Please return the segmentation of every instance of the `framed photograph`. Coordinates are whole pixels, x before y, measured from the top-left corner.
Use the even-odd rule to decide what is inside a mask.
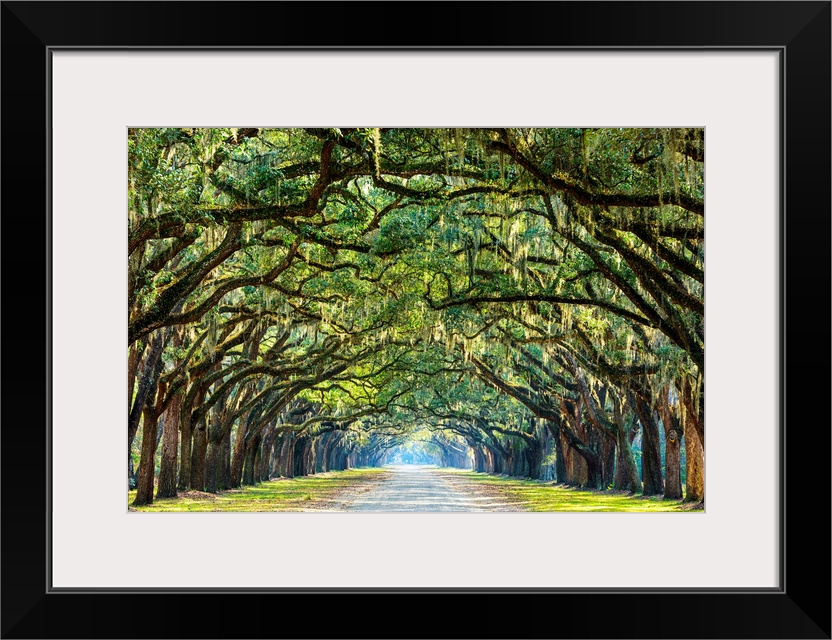
[[[830,638],[828,369],[830,193],[830,2],[257,3],[3,2],[3,346],[2,635],[9,638],[111,637],[397,636]],[[202,507],[220,490],[284,476],[309,476],[392,463],[379,479],[422,491],[332,498],[322,483],[281,497],[291,514],[244,505]],[[516,483],[579,497],[529,514],[533,493],[469,485],[435,465],[528,478]],[[177,383],[197,407],[187,457],[163,428]],[[375,369],[422,376],[429,362],[437,382],[423,396],[377,380]],[[605,385],[641,367],[684,382],[644,391],[642,381]],[[178,498],[158,499],[165,450],[180,473]],[[506,397],[529,413],[486,437],[477,416],[515,415]],[[245,366],[285,378],[266,387],[231,386]],[[384,335],[366,313],[379,281],[387,288],[385,314]],[[541,380],[561,390],[556,408],[533,400]],[[186,301],[164,297],[204,265]],[[385,607],[399,627],[372,621],[365,605]],[[603,429],[623,434],[604,465]],[[532,364],[505,374],[510,348]],[[534,304],[488,316],[481,304],[516,304]],[[309,305],[293,303],[293,285],[310,286]],[[369,387],[385,418],[365,414]],[[129,265],[126,238],[148,254]],[[159,422],[157,441],[130,427]],[[547,221],[562,243],[535,229],[536,219]],[[632,212],[651,210],[661,234]],[[344,247],[369,261],[343,265]],[[362,310],[350,310],[346,294],[364,296]],[[165,172],[148,169],[150,157],[164,157]],[[484,383],[458,389],[471,371]],[[455,308],[431,326],[425,315]],[[199,467],[182,480],[182,460]],[[249,333],[231,329],[232,311]],[[141,394],[154,384],[155,404]]]

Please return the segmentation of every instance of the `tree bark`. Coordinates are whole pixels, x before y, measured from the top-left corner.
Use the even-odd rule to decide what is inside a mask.
[[[128,416],[128,480],[132,475],[132,446],[139,424],[148,401],[154,394],[160,368],[162,350],[164,346],[165,338],[163,331],[156,331],[150,341],[150,348],[143,364],[139,385]]]
[[[316,472],[326,473],[329,469],[329,458],[331,449],[336,441],[336,436],[332,433],[327,433],[319,449],[319,458],[316,462]],[[274,446],[272,448],[274,451]]]
[[[474,460],[473,471],[480,473],[484,472],[485,468],[485,457],[480,447],[476,446],[474,449]]]
[[[607,488],[613,486],[615,479],[615,471],[617,455],[617,439],[604,435],[602,439],[602,487]]]
[[[253,486],[255,483],[255,467],[259,451],[260,439],[259,434],[251,438],[245,447],[245,452],[243,461],[242,484],[246,486]]]
[[[178,394],[173,397],[164,415],[164,429],[162,437],[162,448],[160,464],[160,472],[156,494],[156,498],[165,498],[177,496],[176,478],[177,470],[177,451],[179,444],[179,422],[182,399],[182,395]]]
[[[682,431],[678,419],[672,413],[668,397],[669,389],[665,388],[660,393],[660,397],[657,403],[657,409],[662,421],[665,437],[665,486],[664,495],[665,499],[681,500],[683,496],[681,477],[681,451]]]
[[[272,421],[266,429],[262,439],[260,459],[257,469],[257,475],[259,482],[268,481],[270,476],[270,465],[275,438],[275,421]]]
[[[567,419],[571,424],[575,439],[571,440],[567,436],[567,443],[569,447],[567,474],[570,480],[569,484],[600,490],[602,473],[600,457],[586,444],[588,439],[587,427],[581,422],[581,410],[578,402],[567,401],[562,404],[566,414]]]
[[[614,487],[618,490],[627,491],[631,493],[636,493],[642,491],[642,485],[632,446],[632,440],[635,433],[625,421],[620,402],[614,396],[613,401],[614,415],[617,431],[617,451],[616,478]]]
[[[205,460],[204,483],[205,491],[211,493],[217,493],[219,482],[219,456],[222,443],[230,436],[230,426],[229,412],[236,410],[235,401],[239,399],[239,387],[233,396],[229,396],[229,389],[222,391],[221,381],[216,381],[213,394],[219,394],[217,402],[205,417],[204,422],[206,426],[205,436],[207,441]]]
[[[135,390],[135,383],[139,365],[145,346],[145,342],[137,342],[131,346],[129,350],[128,361],[128,415],[133,401],[133,393]]]
[[[528,477],[535,479],[540,479],[542,474],[543,460],[543,448],[542,444],[539,440],[535,440],[533,444],[529,446],[528,456],[529,466]]]
[[[152,503],[154,488],[155,460],[158,433],[157,424],[161,411],[162,403],[167,386],[163,383],[157,387],[156,382],[163,367],[163,360],[159,357],[155,361],[153,369],[150,375],[150,383],[156,395],[146,396],[146,405],[143,412],[143,427],[142,450],[139,468],[136,497],[133,504],[137,506]],[[160,342],[165,342],[160,337]]]
[[[219,458],[218,485],[220,490],[231,489],[231,461],[230,456],[231,454],[230,437],[224,438],[220,446]]]
[[[204,467],[204,483],[205,491],[209,493],[216,493],[218,489],[219,463],[219,457],[221,444],[209,438],[207,445]]]
[[[191,429],[192,419],[192,413],[191,406],[187,402],[183,402],[183,405],[180,410],[180,430],[179,473],[177,487],[178,490],[186,490],[190,488],[192,444],[193,434]]]
[[[643,496],[659,495],[664,492],[661,464],[660,437],[657,424],[653,417],[652,411],[646,400],[639,394],[634,394],[635,401],[634,406],[642,426],[642,460]]]
[[[682,383],[682,400],[686,409],[686,415],[690,418],[692,427],[697,431],[699,438],[699,443],[704,446],[705,437],[704,430],[704,392],[703,385],[699,379],[691,379],[686,376]],[[695,397],[698,390],[698,398]]]
[[[558,424],[553,421],[549,420],[545,422],[553,438],[555,451],[555,481],[564,485],[567,481],[566,450],[566,445],[561,434],[561,430]]]
[[[197,381],[193,383],[182,403],[180,411],[180,464],[178,490],[185,490],[193,487],[191,482],[192,474],[193,448],[193,410],[194,404],[202,404],[208,388]]]
[[[204,491],[205,487],[205,468],[207,444],[207,430],[203,419],[199,423],[194,431],[191,461],[191,466],[190,487],[198,491]]]
[[[143,432],[141,457],[138,475],[137,493],[133,504],[137,506],[153,503],[154,475],[154,455],[156,447],[157,420],[153,409],[148,408],[144,413],[142,428]]]
[[[684,421],[684,430],[686,461],[686,489],[685,502],[704,502],[705,495],[704,476],[704,453],[697,430],[693,426],[689,419]]]
[[[249,412],[249,414],[240,419],[238,423],[235,442],[232,456],[230,473],[231,477],[231,486],[235,488],[240,487],[242,483],[243,466],[246,448],[246,436],[248,423],[252,412]]]

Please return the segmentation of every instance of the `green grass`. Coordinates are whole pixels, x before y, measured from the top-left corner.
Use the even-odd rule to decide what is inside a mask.
[[[645,498],[639,495],[630,495],[618,492],[598,492],[553,485],[552,481],[544,481],[507,477],[454,469],[445,469],[458,474],[471,483],[485,486],[502,494],[505,499],[528,511],[539,512],[565,511],[582,512],[680,512],[692,510],[691,506],[678,501],[664,500],[660,496]]]
[[[140,507],[132,507],[136,491],[128,491],[128,504],[131,510],[146,512],[250,512],[338,510],[344,493],[381,480],[386,470],[379,468],[331,472],[290,479],[277,479],[251,487],[211,494],[190,491],[177,498],[156,500],[153,504]],[[692,510],[692,506],[675,501],[665,501],[660,496],[647,498],[614,492],[599,492],[556,486],[550,482],[500,476],[448,468],[441,471],[452,473],[462,481],[480,487],[488,493],[501,495],[506,501],[527,511],[546,512],[561,511],[584,512],[677,512]]]
[[[131,510],[143,512],[257,512],[323,510],[337,507],[338,494],[369,481],[379,480],[385,470],[374,468],[330,472],[295,478],[280,478],[249,487],[212,494],[190,491],[176,498],[154,500],[152,504],[133,508],[136,491],[128,491],[128,505]]]

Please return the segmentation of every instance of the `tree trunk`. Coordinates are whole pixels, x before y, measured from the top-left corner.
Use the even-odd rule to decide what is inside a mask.
[[[277,446],[277,451],[275,465],[275,475],[283,477],[290,477],[291,459],[291,454],[293,449],[292,445],[293,435],[289,432],[282,432],[279,438],[279,443]]]
[[[246,445],[243,463],[242,484],[246,486],[253,486],[255,483],[255,467],[257,455],[259,451],[260,438],[254,435]]]
[[[690,417],[692,424],[691,426],[696,430],[699,437],[699,443],[704,447],[704,391],[702,382],[699,378],[691,380],[689,376],[685,376],[682,383],[682,401],[685,405],[686,409],[686,414]],[[698,399],[696,396],[696,391],[698,391]]]
[[[128,415],[133,401],[133,393],[135,390],[135,385],[138,368],[145,346],[144,340],[133,344],[129,349],[128,362]]]
[[[581,420],[579,403],[564,403],[567,419],[571,425],[576,438],[571,441],[567,436],[567,475],[569,484],[577,486],[585,486],[595,489],[601,489],[601,467],[599,457],[585,444],[588,440],[587,428]],[[580,443],[584,443],[581,448]]]
[[[669,390],[666,388],[661,391],[661,396],[658,402],[657,406],[663,425],[665,437],[665,488],[664,495],[665,499],[681,500],[683,496],[681,478],[681,451],[682,431],[677,417],[672,414],[668,396]]]
[[[250,486],[254,485],[254,462],[255,452],[249,449],[244,452],[243,464],[241,482],[241,486]]]
[[[246,434],[248,423],[247,417],[239,419],[238,423],[236,437],[232,456],[230,473],[231,477],[231,487],[236,488],[241,486],[244,460],[246,447]]]
[[[334,437],[328,449],[327,460],[327,470],[340,470],[338,466],[338,452],[342,447],[343,432],[338,432],[337,436]],[[275,456],[279,455],[280,449],[275,445]]]
[[[194,431],[193,438],[193,444],[191,462],[191,466],[190,487],[198,491],[204,491],[205,487],[205,459],[207,447],[207,431],[203,418],[200,423]]]
[[[305,456],[306,436],[300,436],[295,440],[293,457],[294,467],[292,471],[292,477],[300,477],[305,475]]]
[[[602,439],[602,484],[603,488],[607,488],[613,486],[615,477],[616,455],[616,439],[608,436],[604,435]]]
[[[270,454],[270,446],[265,437],[262,441],[255,459],[255,477],[257,482],[263,482],[268,480],[268,465]]]
[[[340,448],[339,451],[338,456],[336,460],[335,465],[338,470],[347,470],[349,467],[349,453],[346,448]]]
[[[598,463],[596,472],[598,476],[594,480],[590,478],[591,473],[588,462],[587,483],[590,488],[602,489],[607,487],[604,481],[605,473],[605,465],[606,461],[605,454],[607,450],[605,447],[605,440],[607,440],[603,432],[597,429],[589,428],[586,433],[586,437],[589,442],[590,448],[597,458]]]
[[[584,485],[591,489],[601,490],[602,486],[602,466],[600,457],[598,457],[594,460],[590,460],[583,456],[576,456],[576,458],[581,460],[584,464],[583,467],[585,470],[585,480]]]
[[[158,385],[156,383],[164,365],[160,356],[155,361],[153,369],[150,373],[150,384],[154,391],[153,395],[146,396],[146,405],[144,409],[142,448],[137,485],[137,493],[134,505],[152,504],[154,489],[155,457],[157,448],[157,440],[159,433],[157,426],[166,389],[165,383]],[[160,338],[159,342],[163,343],[164,339]]]
[[[270,465],[275,439],[275,423],[271,422],[267,428],[263,436],[259,463],[257,466],[257,476],[259,481],[268,481],[270,476]]]
[[[151,407],[144,411],[142,448],[136,497],[133,504],[137,506],[153,503],[154,479],[154,462],[156,446],[157,424],[157,415]]]
[[[482,447],[478,445],[475,449],[475,463],[474,470],[477,472],[483,473],[487,471],[487,456]]]
[[[329,469],[329,457],[332,446],[336,440],[336,436],[332,433],[327,433],[319,449],[319,458],[316,462],[316,472],[326,473]]]
[[[192,442],[193,436],[191,428],[191,408],[182,406],[180,417],[180,443],[179,462],[179,476],[177,486],[178,490],[185,490],[190,488]]]
[[[704,502],[705,493],[704,480],[704,451],[699,439],[699,434],[687,418],[684,422],[684,431],[686,459],[686,489],[685,502]]]
[[[555,471],[556,461],[556,455],[555,440],[547,427],[542,423],[540,423],[539,432],[539,436],[541,443],[541,455],[543,462],[541,469],[541,475],[540,479],[546,481],[552,481],[556,479]]]
[[[161,356],[165,341],[164,331],[155,331],[150,341],[150,347],[143,366],[138,388],[131,408],[128,415],[128,480],[132,479],[132,445],[141,419],[149,398],[155,395],[156,386],[158,375],[161,371]]]
[[[539,480],[542,474],[543,458],[543,449],[542,442],[536,439],[529,448],[528,457],[529,464],[528,477]]]
[[[192,487],[201,490],[202,487],[193,487],[192,481],[193,441],[194,431],[192,423],[192,415],[194,404],[200,405],[204,400],[208,387],[202,386],[190,390],[183,401],[180,411],[180,464],[178,490],[184,490]]]
[[[207,445],[204,467],[204,487],[206,492],[212,493],[216,493],[218,489],[219,459],[221,444],[210,438]]]
[[[310,475],[314,474],[314,442],[312,438],[309,438],[304,452],[304,475]]]
[[[635,394],[635,409],[642,426],[642,460],[643,492],[644,496],[658,495],[664,492],[661,464],[660,437],[658,427],[653,417],[652,411],[646,400],[640,394]]]
[[[230,437],[224,438],[220,446],[219,458],[218,485],[220,490],[231,489],[231,461],[230,456],[231,454]]]
[[[686,408],[683,427],[684,431],[686,458],[686,502],[704,502],[705,491],[704,482],[704,441],[703,392],[700,388],[700,397],[698,403],[693,396],[693,385],[687,377],[682,384],[682,401]]]
[[[632,432],[629,425],[625,421],[618,400],[614,399],[614,412],[617,431],[617,456],[615,489],[634,493],[642,491],[642,486],[632,446]]]
[[[176,394],[164,414],[164,429],[162,437],[162,448],[160,464],[160,472],[156,494],[156,498],[165,498],[177,496],[176,478],[177,470],[177,451],[179,443],[179,422],[182,399],[182,394]]]
[[[552,421],[548,421],[547,425],[553,437],[555,450],[555,481],[564,485],[567,481],[566,450],[567,447],[561,434],[560,427]]]
[[[681,478],[681,431],[676,429],[670,429],[665,431],[666,442],[665,449],[665,465],[666,479],[664,497],[671,500],[681,500],[683,496]]]
[[[489,447],[491,455],[492,461],[493,473],[501,475],[505,473],[505,459],[503,455],[498,451],[493,448]]]
[[[618,490],[627,491],[633,493],[643,490],[635,457],[628,434],[623,431],[619,432],[617,451],[618,454],[615,487]]]
[[[281,475],[284,477],[294,477],[294,468],[295,434],[292,432],[284,432],[284,441],[282,447]]]

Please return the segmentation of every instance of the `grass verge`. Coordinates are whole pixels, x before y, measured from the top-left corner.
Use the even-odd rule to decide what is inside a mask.
[[[378,468],[328,472],[296,478],[278,478],[255,486],[221,492],[214,494],[195,491],[182,492],[175,498],[153,500],[153,504],[136,507],[132,505],[136,494],[135,490],[128,492],[128,506],[131,511],[148,512],[263,512],[286,511],[322,511],[337,510],[342,501],[341,496],[351,491],[371,486],[383,480],[387,471]]]
[[[549,481],[544,481],[492,475],[470,471],[453,469],[442,469],[453,474],[466,482],[492,492],[498,491],[506,501],[526,511],[541,512],[565,511],[576,512],[669,512],[702,511],[695,506],[671,500],[664,500],[661,496],[647,497],[612,491],[591,491],[556,485]]]

